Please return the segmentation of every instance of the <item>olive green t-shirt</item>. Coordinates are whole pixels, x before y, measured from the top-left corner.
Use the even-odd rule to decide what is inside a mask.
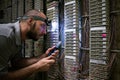
[[[7,71],[8,73],[8,64],[12,59],[21,57],[21,47],[22,49],[21,45],[22,46],[20,34],[20,30],[19,21],[15,23],[4,24],[0,24],[0,75],[5,74]]]

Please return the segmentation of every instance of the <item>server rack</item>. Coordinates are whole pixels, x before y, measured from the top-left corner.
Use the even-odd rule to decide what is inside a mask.
[[[43,0],[34,0],[34,9],[35,9],[39,10],[43,12],[43,3],[44,5]],[[45,1],[44,0],[44,2],[45,2]]]
[[[17,8],[18,12],[18,17],[20,17],[24,15],[24,0],[18,0],[18,10]]]
[[[64,7],[64,22],[65,20],[64,24],[64,28],[65,40],[65,45],[64,43],[65,47],[64,52],[65,56],[64,60],[65,74],[65,79],[68,80],[77,80],[78,78],[78,71],[79,59],[78,54],[79,56],[79,47],[80,49],[79,42],[79,14],[78,14],[79,12],[78,7],[79,9],[78,4],[78,0],[65,0]]]
[[[17,0],[12,0],[12,22],[15,22],[18,16],[17,8],[18,2],[17,4]]]
[[[58,11],[59,7],[59,1],[50,1],[48,0],[47,3],[47,12],[46,10],[48,19],[52,20],[51,21],[51,22],[50,26],[47,27],[47,31],[46,44],[46,49],[53,46],[53,45],[57,44],[60,39],[59,36],[60,36],[59,33],[60,35],[59,28],[59,9]],[[58,60],[59,60],[58,57],[56,63],[52,66],[48,72],[48,79],[51,80],[59,80],[61,76],[61,73],[59,69]]]
[[[58,16],[58,1],[52,1],[54,2],[47,3],[47,16],[49,20],[50,18],[51,22],[50,26],[47,27],[47,41],[46,46],[47,44],[46,48],[52,47],[54,45],[59,41],[59,27],[58,22],[59,24],[58,18],[59,14]]]
[[[109,34],[108,33],[108,28],[107,28],[109,25],[109,18],[108,11],[109,9],[108,2],[109,4],[108,0],[90,0],[89,5],[89,10],[90,26],[90,38],[89,36],[90,40],[89,44],[90,46],[90,52],[89,59],[90,57],[89,68],[89,79],[92,80],[104,80],[108,79],[108,67],[109,61],[108,63],[109,58],[109,54],[108,49],[109,51],[108,38]]]

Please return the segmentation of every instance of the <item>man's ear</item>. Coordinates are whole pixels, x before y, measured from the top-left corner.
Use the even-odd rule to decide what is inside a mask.
[[[34,21],[33,18],[29,18],[27,21],[30,26],[33,22]]]

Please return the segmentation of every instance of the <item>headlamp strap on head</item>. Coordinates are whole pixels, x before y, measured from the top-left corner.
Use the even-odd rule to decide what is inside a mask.
[[[33,16],[31,17],[35,20],[39,20],[42,21],[46,23],[46,19],[39,16]]]
[[[39,20],[45,22],[47,26],[48,25],[49,26],[51,22],[52,21],[47,19],[49,18],[46,18],[46,19],[39,16],[32,16],[34,20]]]
[[[49,21],[47,17],[46,19],[39,16],[23,16],[22,19],[27,19],[31,17],[35,20],[39,20],[45,22],[47,26],[48,25],[51,23],[50,19]],[[20,19],[20,18],[19,17],[19,19]]]

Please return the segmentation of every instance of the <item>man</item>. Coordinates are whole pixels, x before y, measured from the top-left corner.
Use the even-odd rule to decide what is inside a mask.
[[[27,39],[29,39],[38,40],[40,36],[42,36],[47,33],[46,32],[47,19],[45,15],[41,12],[36,10],[31,10],[27,12],[18,22],[14,23],[4,24],[0,24],[0,80],[19,80],[24,79],[34,73],[41,71],[47,71],[51,65],[55,63],[55,59],[59,51],[57,50],[50,56],[48,56],[48,54],[54,47],[48,49],[42,56],[34,58],[22,58],[21,51],[22,46],[22,42],[23,42]],[[11,62],[12,67],[16,67],[16,70],[8,70],[8,63]]]

